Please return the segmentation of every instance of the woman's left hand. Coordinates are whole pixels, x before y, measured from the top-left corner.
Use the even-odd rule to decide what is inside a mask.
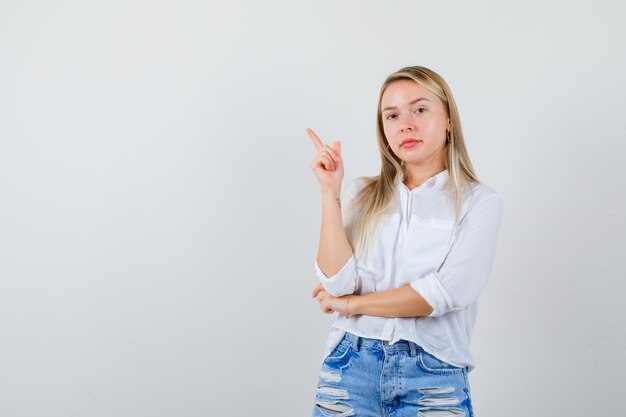
[[[321,310],[325,313],[330,314],[334,313],[336,311],[344,315],[348,315],[348,299],[354,295],[346,295],[339,297],[332,296],[331,294],[326,291],[320,282],[314,289],[311,296],[319,302]]]

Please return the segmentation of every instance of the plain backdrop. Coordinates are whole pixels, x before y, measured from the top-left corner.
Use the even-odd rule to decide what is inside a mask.
[[[379,174],[380,162],[375,135],[376,103],[381,84],[390,73],[408,65],[424,65],[443,75],[455,95],[469,152],[479,178],[503,196],[504,212],[493,272],[480,301],[481,308],[471,346],[477,367],[470,375],[475,414],[480,417],[563,416],[617,416],[626,359],[625,301],[626,196],[624,159],[626,74],[624,6],[616,1],[451,2],[334,0],[302,1],[1,1],[0,6],[0,417],[275,416],[310,416],[324,347],[333,316],[322,313],[312,295],[321,213],[319,186],[310,168],[316,151],[304,128],[312,127],[326,143],[341,139],[346,169],[344,183],[358,176]]]

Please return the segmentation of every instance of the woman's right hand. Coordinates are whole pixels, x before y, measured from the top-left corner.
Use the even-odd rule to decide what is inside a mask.
[[[335,141],[332,147],[323,143],[311,128],[307,128],[306,131],[311,138],[318,153],[313,162],[311,167],[322,188],[332,189],[339,193],[341,190],[341,185],[344,174],[344,167],[341,155],[341,145],[339,141]]]

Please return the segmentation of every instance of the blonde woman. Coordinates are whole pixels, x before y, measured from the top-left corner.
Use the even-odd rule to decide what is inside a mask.
[[[379,176],[355,178],[341,193],[344,168],[340,143],[326,144],[310,129],[306,129],[318,152],[311,167],[320,184],[322,199],[322,220],[319,250],[314,266],[319,282],[312,294],[325,314],[338,313],[330,331],[315,396],[313,416],[473,416],[468,374],[474,367],[469,345],[478,310],[478,299],[490,276],[503,207],[501,197],[492,189],[478,181],[466,149],[457,108],[449,87],[442,77],[428,68],[415,66],[400,69],[385,80],[380,91],[377,113],[377,135],[382,164]]]

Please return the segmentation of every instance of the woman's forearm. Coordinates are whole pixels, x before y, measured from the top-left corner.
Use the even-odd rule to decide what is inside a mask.
[[[385,317],[410,317],[425,316],[431,313],[433,310],[423,297],[408,284],[399,288],[383,291],[370,293],[363,295],[350,295],[349,308],[350,315],[365,315]]]
[[[340,198],[340,189],[335,189],[321,188],[322,206],[322,217],[319,248],[317,258],[318,265],[324,274],[328,277],[335,275],[343,267],[353,254],[353,250],[348,241],[343,224],[341,203]]]

